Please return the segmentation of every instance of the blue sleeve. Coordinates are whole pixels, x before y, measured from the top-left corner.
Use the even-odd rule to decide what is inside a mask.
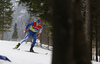
[[[41,26],[39,33],[40,34],[43,30],[43,26]]]
[[[33,25],[34,22],[29,22],[31,23],[27,24],[26,29],[27,30],[29,26]]]

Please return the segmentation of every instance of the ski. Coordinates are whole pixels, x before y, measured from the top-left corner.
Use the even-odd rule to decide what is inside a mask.
[[[25,50],[25,52],[35,53],[38,54],[42,54],[47,55],[49,53],[44,53],[36,52],[32,52]]]
[[[27,52],[39,54],[38,52],[32,52],[25,50],[25,52]]]
[[[5,56],[0,55],[0,59],[3,60],[11,62],[11,60],[10,60]]]
[[[15,49],[17,48],[12,48],[15,50],[20,50],[20,48]]]

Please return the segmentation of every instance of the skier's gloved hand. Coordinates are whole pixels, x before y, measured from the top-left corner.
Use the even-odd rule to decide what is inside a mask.
[[[39,35],[41,34],[37,34],[37,37],[41,36]]]
[[[26,35],[27,30],[25,30],[24,32]]]

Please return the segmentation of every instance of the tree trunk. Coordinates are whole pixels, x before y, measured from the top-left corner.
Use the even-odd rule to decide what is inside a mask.
[[[86,40],[88,44],[89,48],[90,46],[90,51],[89,49],[90,53],[91,57],[90,55],[91,59],[92,61],[92,25],[91,18],[90,5],[90,0],[86,0]]]
[[[49,36],[47,36],[48,38],[48,43],[47,41],[48,47],[48,51],[49,49],[49,42],[50,44],[49,40]]]
[[[41,32],[40,39],[40,45],[42,48],[42,34]]]
[[[98,28],[97,21],[94,22],[96,22],[95,26],[96,36],[96,61],[98,61]]]
[[[4,37],[4,32],[2,32],[2,38],[1,38],[3,41]]]
[[[52,0],[52,11],[53,15],[52,13],[53,21],[52,19],[53,33],[53,51],[52,64],[72,64],[73,54],[73,26],[74,28],[73,23],[71,16],[72,14],[71,6],[72,2],[71,4],[71,0]]]
[[[81,14],[80,9],[80,0],[74,0],[76,1],[70,0],[52,0],[52,15],[53,21],[52,19],[53,32],[52,30],[53,34],[53,51],[52,64],[91,64],[90,57],[89,48],[85,38],[85,35],[83,26]]]
[[[88,47],[88,43],[86,41],[84,30],[83,25],[81,13],[80,8],[81,10],[80,5],[80,1],[82,0],[75,0],[74,7],[74,20],[73,18],[74,22],[74,28],[75,26],[74,33],[74,60],[75,64],[91,64],[90,58],[90,54],[89,49],[91,48]]]

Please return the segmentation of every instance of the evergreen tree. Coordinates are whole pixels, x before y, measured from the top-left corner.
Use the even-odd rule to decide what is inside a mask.
[[[2,40],[3,38],[3,33],[6,31],[10,31],[9,28],[11,28],[12,20],[13,19],[12,16],[13,13],[12,8],[13,7],[11,1],[12,0],[0,0],[0,31],[2,34]]]
[[[47,0],[20,0],[19,2],[20,4],[24,3],[24,5],[27,4],[25,5],[29,8],[27,8],[29,13],[32,15],[30,16],[34,16],[41,17],[41,19],[48,21],[52,20],[50,19],[51,15],[50,14],[50,9],[49,11]]]
[[[18,37],[17,27],[17,23],[15,23],[14,30],[12,37],[12,39],[17,39]]]
[[[42,24],[43,26],[43,30],[42,34],[44,34],[48,36],[51,36],[52,35],[51,30],[52,26],[47,22],[43,22]]]

